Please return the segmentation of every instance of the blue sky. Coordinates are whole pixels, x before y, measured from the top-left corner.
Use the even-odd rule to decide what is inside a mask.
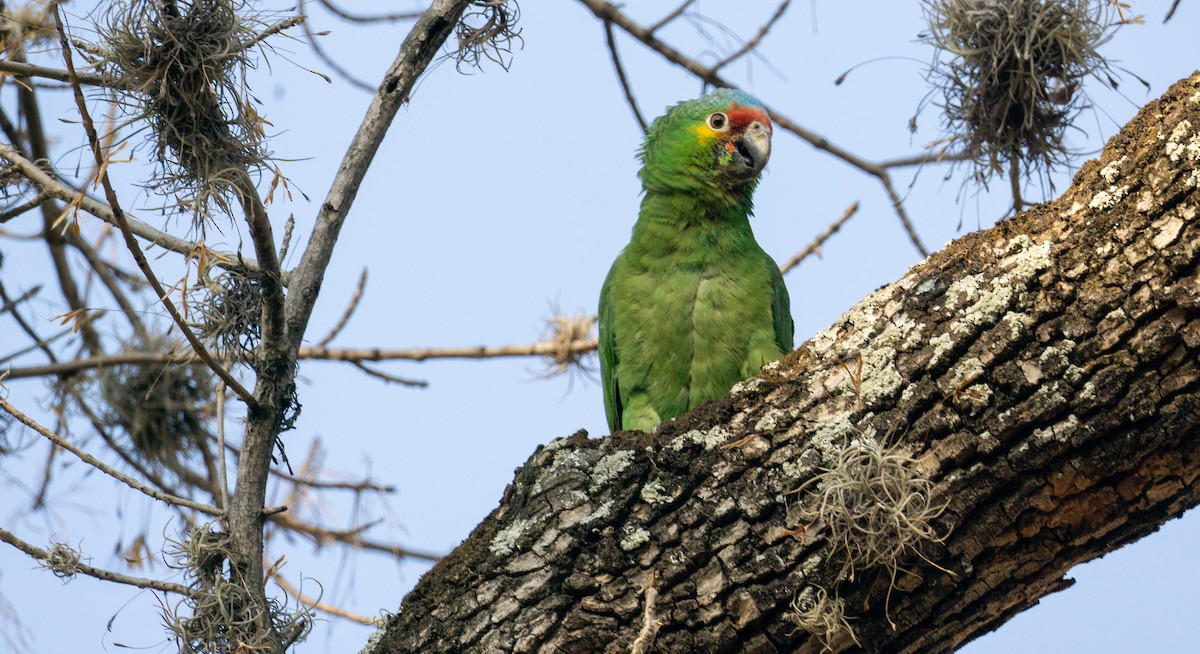
[[[521,6],[524,43],[507,72],[495,66],[461,75],[445,60],[427,74],[385,140],[338,244],[309,335],[315,342],[337,321],[364,267],[371,276],[355,317],[332,345],[395,347],[520,344],[536,341],[554,304],[567,313],[592,312],[607,268],[628,238],[640,201],[634,154],[641,138],[613,74],[601,27],[580,3],[525,1]],[[495,506],[513,471],[541,444],[585,427],[593,437],[606,434],[600,388],[585,377],[541,379],[545,363],[533,359],[383,364],[390,373],[429,380],[425,391],[385,385],[339,363],[307,362],[301,368],[302,419],[286,441],[294,459],[319,437],[330,469],[369,474],[398,488],[371,534],[422,550],[448,552]],[[906,125],[929,89],[922,75],[932,52],[915,38],[923,28],[918,2],[820,2],[796,3],[760,49],[765,61],[729,66],[726,75],[794,120],[869,160],[911,155],[941,135],[936,107],[926,107],[914,136]],[[766,250],[781,262],[800,250],[856,200],[862,208],[839,235],[787,277],[799,343],[828,325],[860,298],[919,261],[877,182],[777,129],[772,159],[756,197],[755,232]],[[1191,514],[1136,544],[1070,572],[1078,583],[966,648],[969,653],[1029,652],[1190,652],[1200,575],[1192,555],[1200,538],[1200,520]],[[304,69],[324,70],[301,42],[276,39],[277,54],[250,78],[276,133],[271,146],[299,194],[270,208],[278,225],[294,213],[301,242],[370,97],[337,79],[332,85]],[[15,605],[39,652],[112,650],[124,645],[167,650],[152,594],[81,578],[65,585],[10,548],[0,548],[0,592]],[[0,521],[30,541],[81,544],[98,566],[117,566],[112,544],[144,531],[156,540],[176,528],[146,500],[72,466],[54,489],[62,507],[49,518],[26,515],[28,489],[45,457],[40,447],[0,461]],[[1101,51],[1153,84],[1149,95],[1128,75],[1119,96],[1090,80],[1086,88],[1098,109],[1085,112],[1068,139],[1087,158],[1146,102],[1195,69],[1200,13],[1186,2],[1164,27],[1162,3],[1137,3],[1149,23],[1123,29]],[[315,594],[318,579],[327,599],[366,615],[395,610],[426,566],[368,554],[347,557],[284,540],[274,551],[287,556],[286,573]],[[990,194],[962,186],[962,175],[937,168],[895,174],[908,210],[931,250],[1001,217],[1008,203],[1004,181]],[[363,79],[374,80],[391,61],[407,27],[360,29],[317,14],[324,47]],[[702,91],[699,82],[629,39],[617,40],[646,116]],[[42,250],[5,242],[5,284],[18,291],[49,279]],[[325,618],[301,651],[356,651],[366,639],[368,628]],[[773,4],[703,2],[693,6],[747,36],[773,11]],[[9,382],[10,401],[46,419],[40,382]],[[713,49],[683,20],[662,35],[693,55]],[[346,525],[351,507],[337,497],[322,507],[331,523]],[[61,307],[47,300],[29,314],[48,330]],[[634,15],[645,24],[669,9],[669,3],[642,3]],[[24,342],[11,323],[0,321],[0,343]],[[47,101],[51,117],[73,118],[60,96]],[[130,188],[129,205],[152,206],[155,199]],[[209,238],[238,249],[236,229]],[[840,87],[832,81],[853,65],[885,56],[854,71]],[[36,229],[20,219],[3,227],[19,234]],[[134,179],[145,170],[132,163],[116,173]],[[1063,191],[1073,171],[1060,171],[1054,181]],[[60,147],[63,166],[80,155]],[[376,3],[344,3],[365,13]],[[145,574],[168,575],[162,564]]]

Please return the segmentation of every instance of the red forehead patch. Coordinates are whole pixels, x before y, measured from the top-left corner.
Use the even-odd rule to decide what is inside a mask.
[[[731,125],[734,130],[742,130],[751,123],[757,121],[766,125],[769,130],[773,129],[772,123],[767,115],[761,110],[756,107],[752,107],[740,105],[734,101],[727,112]]]

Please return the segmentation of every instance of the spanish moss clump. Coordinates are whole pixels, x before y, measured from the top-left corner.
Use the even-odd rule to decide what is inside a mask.
[[[57,577],[65,581],[71,580],[79,571],[79,566],[83,555],[78,551],[62,543],[53,543],[47,553],[47,557],[41,562],[42,566],[48,569]]]
[[[101,395],[108,408],[106,422],[123,430],[128,434],[133,450],[149,461],[172,464],[186,457],[207,439],[205,424],[215,397],[212,372],[201,362],[172,362],[168,363],[129,363],[117,365],[104,370],[99,379]],[[148,343],[134,343],[126,349],[126,353],[155,355],[176,350],[163,341],[153,340]]]
[[[230,195],[231,174],[238,169],[258,169],[268,157],[264,144],[263,120],[256,110],[243,76],[255,63],[249,52],[257,43],[262,21],[248,11],[245,0],[121,0],[110,4],[105,15],[98,23],[101,45],[90,53],[100,71],[127,82],[133,91],[118,90],[118,101],[132,116],[147,121],[161,173],[151,185],[164,194],[182,194],[184,203],[204,215],[210,201],[226,210]]]
[[[805,522],[820,521],[828,531],[831,546],[845,556],[843,571],[853,580],[856,571],[882,564],[894,571],[905,556],[915,552],[921,541],[942,541],[930,523],[945,509],[945,504],[935,504],[932,498],[933,484],[919,473],[914,459],[884,446],[870,438],[844,447],[833,464],[803,485],[800,490],[815,486],[819,491],[800,510],[800,520]]]
[[[511,64],[514,42],[519,48],[524,45],[521,29],[517,27],[520,16],[519,5],[513,0],[476,0],[466,10],[456,28],[456,35],[459,45],[456,55],[460,71],[464,64],[472,68],[480,68],[484,59],[489,60],[507,70]]]
[[[224,357],[239,363],[251,362],[261,337],[260,325],[263,300],[258,278],[253,273],[231,270],[222,273],[204,284],[201,295],[194,306],[200,318],[197,330],[200,337],[213,344],[218,352]]]
[[[553,350],[549,356],[549,364],[541,376],[549,379],[577,369],[585,373],[589,372],[583,359],[590,351],[582,351],[578,349],[579,344],[593,338],[593,331],[597,318],[581,311],[574,316],[565,315],[556,308],[554,315],[547,319],[543,339],[553,345]]]
[[[857,644],[858,642],[845,614],[845,601],[839,597],[830,597],[826,589],[819,586],[808,585],[795,597],[790,606],[791,610],[789,618],[797,628],[813,635],[823,644],[823,651],[831,651],[834,639],[844,632]]]
[[[201,593],[186,598],[173,609],[165,609],[163,615],[167,627],[173,634],[182,653],[189,654],[227,654],[263,651],[284,651],[307,637],[313,625],[312,613],[301,605],[294,612],[272,597],[267,600],[266,615],[262,615],[260,605],[254,601],[255,590],[235,580],[227,564],[232,553],[228,535],[208,524],[192,528],[181,540],[169,539],[165,552],[170,567],[183,571],[188,585]]]
[[[944,125],[951,139],[975,164],[975,177],[982,183],[998,172],[1011,175],[1015,189],[1021,175],[1026,178],[1068,161],[1070,152],[1063,135],[1084,104],[1081,88],[1086,77],[1093,76],[1116,87],[1109,63],[1097,51],[1121,25],[1139,20],[1123,16],[1121,8],[1109,0],[923,0],[929,31],[921,36],[938,50],[929,77],[943,95]]]

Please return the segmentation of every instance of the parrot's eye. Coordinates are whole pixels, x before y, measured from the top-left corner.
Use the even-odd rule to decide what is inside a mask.
[[[728,127],[728,118],[726,114],[722,112],[715,112],[707,116],[707,125],[715,131],[725,131]]]

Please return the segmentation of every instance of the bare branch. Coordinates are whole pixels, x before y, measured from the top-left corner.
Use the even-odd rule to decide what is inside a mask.
[[[383,620],[376,618],[368,618],[330,604],[322,602],[318,599],[309,597],[303,594],[277,571],[270,578],[286,592],[302,604],[325,613],[365,625],[379,626],[383,624]]]
[[[214,359],[185,321],[150,267],[137,241],[131,232],[108,175],[104,155],[81,88],[74,76],[73,58],[61,17],[55,7],[55,20],[59,35],[65,64],[72,77],[72,85],[76,102],[98,170],[99,179],[105,191],[106,197],[129,250],[159,299],[192,347],[199,358],[252,408],[258,405],[254,396],[227,370]],[[277,269],[263,272],[279,274]],[[274,256],[273,246],[267,250]],[[282,324],[282,314],[278,319]]]
[[[547,340],[537,343],[521,345],[460,347],[454,348],[420,348],[398,349],[368,348],[363,349],[307,347],[300,350],[299,357],[303,359],[343,361],[367,361],[400,360],[423,361],[434,359],[476,359],[535,356],[553,356],[563,353],[563,348],[558,344]],[[568,353],[579,354],[595,350],[598,344],[595,339],[572,342],[566,350]]]
[[[318,347],[325,347],[342,331],[355,310],[356,309],[365,289],[368,273],[365,267],[361,274],[349,304],[338,322],[326,336],[318,342]]]
[[[195,598],[200,598],[205,596],[199,591],[180,584],[145,578],[134,577],[92,566],[78,561],[72,567],[74,572],[81,573],[102,580],[182,595]],[[5,529],[0,528],[0,539],[39,561],[48,562],[51,557],[50,552],[26,542]]]
[[[15,308],[20,304],[36,296],[41,291],[42,287],[40,284],[32,287],[24,292],[18,297],[10,299],[4,291],[2,286],[0,286],[0,302],[4,303],[0,305],[0,316],[11,310],[15,312]]]
[[[100,461],[77,447],[69,441],[52,432],[18,410],[5,399],[0,397],[0,409],[60,447],[70,452],[86,463],[142,493],[166,503],[189,508],[212,516],[220,516],[224,513],[219,509],[200,502],[158,491]]]
[[[413,558],[433,562],[440,560],[442,556],[422,551],[413,550],[362,538],[360,534],[372,525],[368,525],[354,529],[340,530],[324,529],[301,521],[292,517],[287,513],[279,513],[266,516],[268,520],[285,529],[308,536],[318,549],[331,542],[337,542],[363,549],[391,555],[400,558]]]
[[[0,157],[12,164],[18,172],[48,195],[64,202],[69,206],[75,206],[109,224],[119,228],[119,223],[111,207],[58,181],[50,174],[25,157],[11,145],[0,142]],[[199,252],[197,243],[173,236],[125,214],[124,219],[133,234],[163,248],[190,257]],[[256,260],[241,258],[235,254],[210,251],[212,264],[222,268],[258,271],[258,264]]]
[[[552,341],[515,345],[436,348],[348,348],[302,347],[297,354],[298,359],[353,362],[396,360],[423,361],[437,359],[478,359],[547,356],[553,357],[565,354],[583,354],[596,350],[596,339],[574,341],[566,346]],[[121,353],[28,367],[14,368],[6,372],[6,380],[13,380],[65,374],[86,370],[129,364],[169,364],[194,362],[197,358],[187,353],[124,352]]]
[[[348,12],[336,5],[330,0],[318,0],[319,4],[332,13],[342,19],[349,22],[365,23],[384,22],[395,22],[407,20],[414,20],[421,17],[422,12],[400,12],[388,14],[368,15],[355,14]]]
[[[922,166],[927,163],[940,163],[965,161],[971,158],[963,153],[949,153],[947,146],[936,150],[931,147],[925,153],[881,161],[877,164],[882,168],[888,169],[912,166]]]
[[[29,211],[39,207],[49,198],[44,192],[40,192],[33,198],[25,202],[7,209],[0,213],[0,224],[5,223]]]
[[[428,387],[428,382],[424,380],[419,380],[399,377],[370,367],[363,363],[354,361],[352,365],[369,376],[374,377],[388,383],[394,383],[410,387],[424,388]]]
[[[623,90],[625,98],[633,113],[635,118],[643,132],[648,131],[648,124],[641,112],[635,98],[630,84],[618,53],[611,21],[603,21],[607,43],[616,74]]]
[[[1179,5],[1180,0],[1173,0],[1172,4],[1164,18],[1163,23],[1167,22],[1171,19]]]
[[[696,0],[686,0],[669,14],[659,21],[649,27],[648,30],[650,33],[654,33],[683,14]]]
[[[856,214],[859,208],[859,202],[856,201],[846,209],[841,217],[830,225],[827,229],[814,239],[811,243],[781,266],[781,273],[785,275],[809,256],[819,252],[824,243],[837,232],[852,217]]]
[[[26,77],[37,77],[56,80],[62,82],[70,82],[70,72],[66,70],[56,69],[10,60],[0,60],[0,75],[8,74]],[[78,73],[78,79],[80,84],[126,90],[134,90],[131,86],[119,79],[103,75],[84,73]]]
[[[342,66],[327,53],[319,43],[317,38],[318,34],[314,33],[308,23],[304,22],[304,35],[314,54],[341,78],[352,85],[366,92],[375,92],[374,87],[353,74]],[[305,2],[301,1],[297,6],[297,10],[301,16],[305,16]]]

